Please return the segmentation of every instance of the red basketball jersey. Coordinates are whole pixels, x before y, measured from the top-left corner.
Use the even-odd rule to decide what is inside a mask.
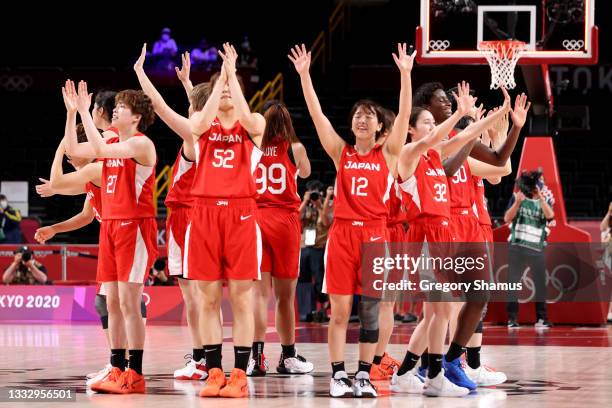
[[[219,120],[215,119],[208,130],[202,135],[196,145],[196,167],[192,191],[192,195],[199,197],[218,198],[255,198],[257,194],[253,174],[262,154],[245,130],[238,121],[230,128],[223,128]]]
[[[182,147],[179,152],[173,167],[172,179],[167,196],[165,200],[165,205],[171,208],[182,207],[190,207],[192,203],[193,199],[191,192],[195,171],[195,167],[194,162],[185,158]]]
[[[95,218],[100,222],[102,221],[101,214],[102,205],[101,204],[101,193],[100,188],[91,182],[85,184],[86,198],[88,200],[94,212]]]
[[[406,215],[405,208],[402,201],[402,195],[400,187],[401,182],[401,178],[398,176],[397,180],[394,181],[391,190],[387,203],[389,214],[387,224],[390,225],[398,224],[406,220]]]
[[[473,206],[474,198],[474,192],[471,171],[467,159],[453,176],[448,178],[448,182],[451,208],[470,208]],[[449,133],[449,138],[451,138],[458,133],[454,130]]]
[[[297,192],[297,181],[298,171],[290,156],[291,142],[281,140],[268,146],[263,149],[263,155],[257,166],[255,174],[255,180],[258,196],[256,201],[259,208],[279,208],[295,210],[299,209],[301,200]]]
[[[105,158],[103,161],[101,194],[102,220],[119,219],[133,219],[155,217],[155,209],[153,201],[153,193],[155,185],[155,166],[144,166],[138,163],[133,159],[127,159]],[[119,137],[114,137],[107,140],[108,144],[119,142]],[[147,137],[140,133],[133,137]]]
[[[478,218],[480,224],[483,225],[492,225],[492,224],[488,210],[487,200],[485,194],[484,183],[482,177],[472,176],[473,180],[474,190],[475,194],[474,207],[474,211]]]
[[[388,216],[387,203],[394,180],[386,164],[381,145],[377,145],[366,155],[360,156],[353,146],[347,144],[342,151],[336,179],[334,217],[339,219],[356,220],[386,220]]]
[[[450,218],[450,202],[448,196],[448,184],[439,153],[435,149],[430,149],[427,153],[422,155],[412,177],[401,183],[402,197],[406,210],[406,218],[409,222],[423,216],[445,217]]]

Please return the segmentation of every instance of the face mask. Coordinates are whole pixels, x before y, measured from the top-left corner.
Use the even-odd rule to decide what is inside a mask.
[[[3,210],[7,208],[8,206],[8,201],[4,200],[1,200],[0,202],[0,206]]]

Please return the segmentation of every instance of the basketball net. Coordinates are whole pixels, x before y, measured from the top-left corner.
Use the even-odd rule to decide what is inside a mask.
[[[506,41],[483,41],[478,44],[478,49],[486,59],[491,69],[491,89],[498,89],[501,87],[508,89],[512,89],[516,87],[514,76],[515,67],[522,53],[526,48],[526,43],[519,41],[504,40]]]

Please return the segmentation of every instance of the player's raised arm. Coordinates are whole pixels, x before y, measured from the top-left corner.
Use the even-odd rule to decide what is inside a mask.
[[[190,123],[192,136],[195,142],[197,142],[203,133],[207,131],[210,127],[217,114],[223,91],[227,81],[227,74],[224,66],[222,65],[219,77],[213,85],[210,95],[204,106],[201,110],[194,112],[189,119]]]
[[[58,223],[40,228],[36,230],[34,237],[40,244],[42,244],[51,239],[57,234],[76,230],[90,224],[95,219],[95,214],[93,209],[90,204],[89,199],[85,199],[82,211],[69,219]]]
[[[335,166],[338,167],[341,153],[345,143],[341,137],[337,134],[328,118],[324,115],[318,98],[315,91],[309,71],[311,59],[311,53],[306,51],[306,46],[302,44],[291,49],[291,55],[288,56],[300,77],[300,81],[309,113],[313,121],[321,143],[324,149],[334,162]]]
[[[155,112],[173,132],[186,142],[193,143],[189,119],[175,112],[165,101],[162,96],[157,90],[144,71],[144,64],[146,56],[146,42],[142,48],[141,55],[133,66],[142,89],[147,96],[151,99]]]
[[[234,47],[228,43],[223,43],[224,52],[219,51],[219,55],[221,56],[228,80],[229,89],[238,120],[251,136],[259,146],[265,127],[265,119],[260,113],[251,113],[249,105],[240,86],[236,73],[236,63],[238,55]]]
[[[191,64],[190,57],[190,53],[187,51],[181,55],[182,64],[181,68],[175,67],[175,70],[178,78],[181,82],[189,100],[193,88],[193,84],[190,78],[190,70]]]

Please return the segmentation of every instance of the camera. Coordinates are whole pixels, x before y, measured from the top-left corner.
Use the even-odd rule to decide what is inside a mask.
[[[533,199],[534,192],[539,185],[539,182],[543,172],[541,168],[538,169],[531,171],[523,171],[521,175],[516,182],[516,184],[520,191],[526,196]]]
[[[312,193],[311,191],[310,199],[313,201],[315,201],[319,199],[321,195],[320,194],[319,192],[313,191]]]
[[[26,246],[22,246],[14,251],[14,254],[22,253],[22,256],[21,261],[25,263],[31,260],[33,255],[33,251],[31,250]]]

